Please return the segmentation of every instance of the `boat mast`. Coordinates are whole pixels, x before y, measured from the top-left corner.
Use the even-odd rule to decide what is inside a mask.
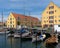
[[[2,30],[3,28],[3,10],[2,12]]]
[[[24,15],[25,17],[25,1],[23,4]],[[26,22],[22,25],[25,26],[26,26]]]
[[[29,25],[31,28],[31,17],[30,20],[30,25]],[[30,10],[29,12],[29,17],[30,15]]]

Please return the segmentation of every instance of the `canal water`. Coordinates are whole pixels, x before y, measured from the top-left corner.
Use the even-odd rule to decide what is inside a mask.
[[[21,42],[20,38],[14,38],[8,37],[5,35],[0,35],[0,48],[60,48],[60,43],[59,41],[58,45],[54,46],[55,45],[51,45],[46,47],[44,44],[44,42],[39,42],[36,44],[37,43],[33,43],[30,41],[23,41]]]

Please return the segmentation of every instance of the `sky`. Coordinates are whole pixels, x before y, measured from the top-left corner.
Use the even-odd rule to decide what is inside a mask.
[[[10,13],[11,12],[15,13],[22,14],[29,16],[29,15],[35,17],[39,18],[39,20],[42,16],[41,15],[42,13],[51,1],[53,2],[60,7],[60,0],[0,0],[0,22],[1,20],[2,14],[2,10],[3,12],[4,21],[6,21]]]

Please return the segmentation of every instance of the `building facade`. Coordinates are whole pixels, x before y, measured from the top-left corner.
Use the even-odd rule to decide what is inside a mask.
[[[52,27],[57,24],[60,24],[60,7],[59,7],[55,4],[52,2],[50,2],[50,3],[43,12],[42,15],[42,20],[41,24],[43,28],[48,27]]]
[[[34,17],[28,16],[23,15],[14,13],[10,13],[10,15],[9,15],[7,20],[6,23],[7,28],[17,28],[17,26],[29,26],[27,27],[37,26],[39,23],[39,19]]]

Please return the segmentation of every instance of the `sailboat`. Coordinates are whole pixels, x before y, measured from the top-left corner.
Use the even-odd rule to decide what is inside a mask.
[[[0,34],[6,34],[4,33],[8,34],[10,32],[5,30],[8,30],[6,29],[5,29],[4,25],[3,14],[3,10],[2,13],[2,23],[1,21],[2,25],[0,27]]]
[[[42,41],[46,38],[46,35],[44,33],[43,35],[41,31],[41,35],[32,37],[32,42],[36,42],[37,40],[37,42]]]
[[[30,32],[24,28],[22,28],[20,32],[21,33],[14,34],[15,39],[16,38],[20,38],[22,35],[22,39],[23,38],[27,36],[29,36]]]
[[[39,42],[37,41],[43,41],[46,36],[45,35],[44,33],[43,35],[42,35],[35,37],[32,38],[32,42],[37,42],[35,41]],[[36,40],[36,38],[37,38],[37,39]]]

